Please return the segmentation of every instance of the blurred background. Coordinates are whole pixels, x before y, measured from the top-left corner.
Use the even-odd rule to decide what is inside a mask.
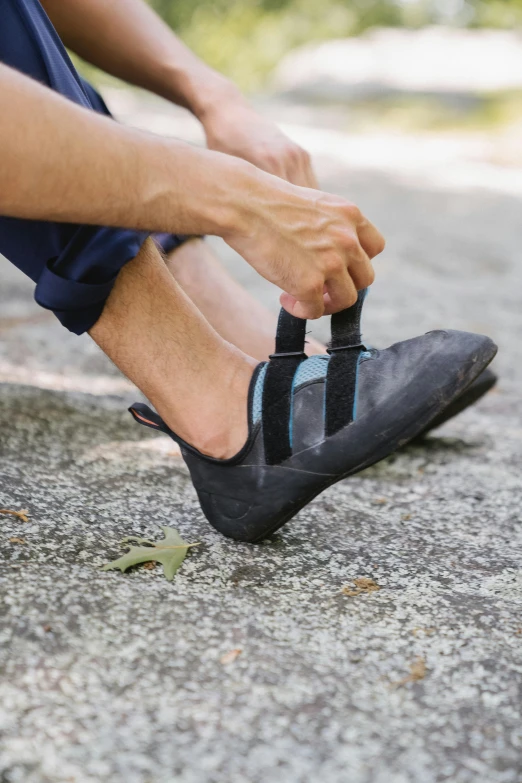
[[[150,5],[169,23],[193,50],[214,67],[226,74],[247,90],[264,89],[282,58],[294,49],[306,44],[357,37],[375,28],[416,31],[431,25],[443,26],[449,31],[464,30],[514,30],[522,21],[522,2],[518,0],[323,0],[211,0],[149,0]],[[494,70],[496,63],[489,61],[488,66]],[[490,51],[483,54],[489,60]]]

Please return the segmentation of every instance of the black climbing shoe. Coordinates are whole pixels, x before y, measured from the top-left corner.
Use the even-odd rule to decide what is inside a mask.
[[[469,407],[473,405],[495,386],[498,379],[495,373],[489,369],[485,369],[469,386],[461,395],[447,406],[448,407],[432,420],[423,432],[419,433],[416,439],[422,439],[429,433],[442,425],[462,412]]]
[[[304,353],[306,322],[281,311],[278,324],[275,354],[256,368],[251,384],[249,398],[249,436],[243,448],[232,459],[220,460],[205,456],[183,441],[146,405],[137,403],[129,409],[138,422],[167,434],[179,444],[206,517],[218,531],[234,539],[251,542],[259,541],[278,529],[327,487],[379,461],[422,432],[460,396],[481,373],[496,354],[496,345],[488,337],[459,331],[436,331],[396,344],[385,350],[368,352],[360,341],[360,317],[364,295],[362,291],[355,306],[331,317],[332,339],[328,357],[315,356],[308,359]]]

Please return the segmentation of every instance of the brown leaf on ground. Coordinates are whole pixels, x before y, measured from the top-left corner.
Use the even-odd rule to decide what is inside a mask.
[[[415,627],[417,628],[413,628],[411,632],[415,637],[420,632],[424,633],[425,635],[429,636],[433,635],[436,631],[436,628],[432,627]]]
[[[371,502],[375,505],[384,505],[388,503],[389,502],[387,498],[383,497],[379,497],[381,498],[376,498]]]
[[[411,513],[404,513],[406,514],[402,514],[401,517],[402,521],[410,521],[412,516]]]
[[[6,509],[0,509],[0,514],[3,514],[15,516],[23,522],[27,523],[29,521],[28,519],[29,509],[22,509],[18,511],[14,510]]]
[[[343,594],[352,597],[357,596],[362,593],[371,593],[380,590],[380,586],[372,579],[367,577],[358,577],[353,580],[353,584],[355,585],[355,589],[348,586],[343,587],[341,591]]]
[[[28,544],[26,543],[28,542],[24,539],[19,537],[13,537],[9,538],[9,543],[24,545]]]
[[[395,687],[400,687],[408,683],[418,681],[424,679],[427,671],[425,658],[417,657],[410,665],[410,674],[399,681],[391,684]]]
[[[155,567],[156,569],[156,562],[154,561],[150,561],[145,563],[144,563],[142,567],[147,570],[153,570]]]
[[[224,665],[230,664],[235,661],[242,652],[241,648],[237,648],[230,651],[223,655],[220,659],[220,663]]]

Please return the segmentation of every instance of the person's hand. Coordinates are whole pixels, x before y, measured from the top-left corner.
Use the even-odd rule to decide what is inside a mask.
[[[249,177],[248,190],[242,197],[242,217],[226,231],[221,234],[227,243],[243,256],[261,275],[284,290],[279,301],[287,311],[300,318],[313,319],[342,310],[354,304],[358,291],[372,284],[374,275],[371,259],[384,250],[384,239],[378,230],[364,217],[356,206],[342,198],[312,189],[293,186],[275,177],[258,172],[253,179]]]
[[[206,136],[208,148],[244,159],[262,170],[286,180],[296,185],[312,188],[318,187],[309,154],[303,149],[292,141],[272,122],[263,117],[241,98],[237,98],[231,101],[224,101],[213,105],[206,113],[202,120]]]

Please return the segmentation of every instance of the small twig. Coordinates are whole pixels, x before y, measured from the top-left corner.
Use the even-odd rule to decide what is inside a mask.
[[[406,676],[397,682],[391,683],[391,687],[397,688],[405,685],[406,684],[416,682],[425,678],[427,671],[425,659],[419,656],[409,666],[410,670],[410,674]]]
[[[27,523],[29,521],[28,517],[29,511],[28,509],[22,509],[18,511],[7,509],[0,509],[0,514],[3,514],[15,516],[23,522]]]

